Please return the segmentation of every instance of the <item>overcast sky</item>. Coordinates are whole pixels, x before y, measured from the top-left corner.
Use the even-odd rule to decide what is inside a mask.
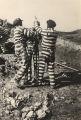
[[[54,19],[56,21],[57,25],[56,30],[67,31],[72,31],[77,29],[81,29],[81,0],[0,0],[0,18],[5,19],[6,19],[10,22],[12,23],[12,21],[16,18],[20,17],[23,21],[24,26],[27,27],[31,27],[33,25],[34,17],[34,16],[38,16],[37,17],[40,22],[42,27],[45,27],[46,23],[46,20],[49,19]]]

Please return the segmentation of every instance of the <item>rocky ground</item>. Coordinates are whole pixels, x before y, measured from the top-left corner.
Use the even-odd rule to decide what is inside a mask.
[[[0,61],[0,120],[81,120],[81,73],[77,72],[74,72],[74,71],[67,68],[65,68],[57,64],[55,64],[55,74],[56,82],[57,86],[56,89],[52,89],[49,85],[36,87],[26,87],[25,89],[21,89],[16,87],[14,82],[12,79],[16,71],[15,61],[15,57],[12,55],[7,54],[9,55],[4,54],[6,55],[1,55],[0,57],[6,59],[6,62],[3,60],[2,66]],[[81,68],[80,56],[81,52],[76,51],[69,48],[69,46],[64,48],[62,46],[58,45],[58,49],[56,53],[56,61],[61,63],[64,65],[74,67],[77,69]],[[45,82],[47,83],[46,79],[47,80],[48,79],[47,72],[44,77],[45,77]],[[5,62],[5,66],[4,63],[4,61]],[[69,53],[68,51],[69,49]]]
[[[12,79],[16,71],[15,70],[17,69],[15,65],[15,63],[16,63],[14,58],[13,55],[5,54],[2,55],[0,54],[0,120],[81,120],[81,74],[77,72],[74,72],[68,69],[69,70],[63,68],[62,66],[56,65],[55,68],[55,74],[56,82],[57,86],[56,89],[52,89],[49,85],[36,87],[26,87],[25,89],[21,89],[16,87],[14,82]],[[81,53],[81,48],[79,44],[81,43],[81,30],[77,30],[79,31],[70,32],[72,33],[59,32],[59,36],[63,37],[62,38],[57,40],[56,51],[56,61],[62,63],[63,65],[67,65],[75,68],[79,70],[81,70],[81,63],[80,59]],[[45,74],[45,81],[47,84],[47,74]],[[5,57],[6,61],[5,63],[4,59]],[[2,40],[3,43],[3,40],[5,41],[5,38]],[[13,26],[11,25],[9,24],[9,26]],[[10,52],[11,54],[11,50],[10,48]],[[2,64],[1,62],[2,60],[3,62]]]
[[[81,120],[81,79],[80,81],[81,75],[78,73],[70,72],[60,72],[60,70],[62,71],[62,68],[57,66],[57,70],[56,74],[57,88],[55,89],[50,88],[50,86],[49,86],[29,87],[24,89],[21,89],[16,87],[14,82],[9,80],[14,76],[14,73],[12,72],[7,75],[2,74],[2,72],[0,72],[0,120]],[[45,76],[46,78],[46,75]]]

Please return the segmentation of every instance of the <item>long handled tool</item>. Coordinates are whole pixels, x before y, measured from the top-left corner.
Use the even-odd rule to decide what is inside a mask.
[[[70,67],[69,67],[60,63],[56,62],[54,63],[61,66],[62,66],[62,67],[70,69],[74,71],[78,72],[80,71],[74,68]]]

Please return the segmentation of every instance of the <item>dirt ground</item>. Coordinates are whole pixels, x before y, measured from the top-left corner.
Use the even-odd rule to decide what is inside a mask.
[[[8,67],[7,75],[2,74],[2,72],[0,72],[0,120],[81,120],[81,74],[77,72],[70,71],[69,68],[67,71],[67,68],[62,68],[62,67],[58,65],[56,66],[55,67],[55,71],[56,85],[57,85],[56,89],[52,89],[49,85],[36,87],[26,87],[25,89],[21,89],[14,86],[13,89],[9,89],[9,88],[11,85],[10,81],[11,79],[14,75],[14,70],[12,70],[9,68]],[[80,55],[75,56],[78,53],[74,51],[69,52],[70,54],[66,54],[64,53],[62,57],[62,49],[64,52],[64,48],[63,48],[59,46],[59,48],[57,52],[59,56],[59,58],[55,57],[59,60],[64,60],[61,62],[65,65],[69,66],[69,63],[71,66],[76,66],[76,67],[77,70],[81,64],[78,64],[80,59],[79,58]],[[11,94],[11,98],[10,96],[7,97],[11,99],[12,106],[9,106],[10,110],[9,108],[7,111],[8,103],[6,103],[6,100],[8,93]],[[27,108],[29,112],[34,113],[34,116],[39,115],[36,117],[30,118],[26,118],[28,117]],[[14,100],[16,101],[19,100],[19,101],[18,105],[15,105]],[[9,56],[12,58],[8,58],[9,61],[13,60],[13,56]],[[45,83],[48,77],[46,73],[44,77],[46,78],[45,81]],[[14,92],[16,97],[15,97],[9,92]],[[19,94],[20,100],[16,98]],[[14,106],[14,107],[11,111],[11,107]],[[25,107],[25,112],[23,112],[23,110]],[[30,111],[29,108],[32,107],[32,108]],[[74,55],[73,57],[72,59],[72,55]],[[77,62],[73,61],[73,60],[77,60],[75,61]],[[41,112],[42,110],[43,108],[43,112]],[[34,110],[35,108],[37,109],[36,110]],[[20,99],[24,98],[23,99],[23,100]],[[37,106],[37,108],[36,108],[36,104]],[[70,61],[71,63],[68,62]],[[45,107],[45,112],[44,110]],[[37,112],[40,111],[39,113]],[[61,49],[61,53],[60,51]],[[8,57],[7,55],[6,57]],[[76,59],[74,58],[76,57]],[[67,62],[68,64],[66,64]],[[74,64],[76,63],[76,65]],[[6,93],[6,97],[5,95]],[[7,102],[9,102],[8,100]],[[68,51],[68,48],[67,49]],[[65,51],[66,53],[66,50]],[[68,56],[69,55],[69,58]],[[67,57],[67,60],[66,58]]]
[[[15,87],[13,89],[17,94],[21,94],[21,96],[26,95],[24,96],[30,95],[31,97],[30,103],[29,101],[28,104],[32,104],[32,107],[35,103],[39,102],[42,103],[44,102],[46,97],[48,96],[48,101],[49,105],[48,109],[49,107],[50,114],[44,118],[42,119],[44,120],[81,120],[81,79],[80,81],[81,76],[77,73],[69,72],[71,73],[60,73],[60,75],[56,76],[57,80],[56,78],[57,84],[57,88],[55,89],[50,88],[50,86],[46,86],[32,87],[27,87],[29,88],[22,89]],[[5,87],[7,83],[9,86],[10,77],[2,76],[4,75],[0,74],[0,120],[36,120],[36,119],[24,119],[21,117],[18,119],[17,118],[12,116],[12,114],[8,114],[6,111],[6,107],[4,99],[5,99],[4,93],[5,95],[4,88],[6,88],[6,92],[9,88],[10,87]],[[41,120],[41,119],[37,119],[39,120]]]

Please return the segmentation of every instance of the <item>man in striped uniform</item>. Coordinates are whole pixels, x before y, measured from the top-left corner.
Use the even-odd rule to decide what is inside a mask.
[[[10,34],[10,32],[8,28],[3,27],[0,22],[0,44],[1,44],[2,53],[4,53],[5,52],[5,49],[4,49],[4,44],[6,42],[9,37]],[[1,22],[1,21],[0,21]]]
[[[45,65],[47,62],[47,66],[49,75],[50,86],[52,87],[55,87],[55,81],[54,72],[54,68],[55,54],[55,50],[57,35],[57,33],[54,29],[54,28],[56,25],[56,23],[52,20],[48,20],[47,23],[47,29],[43,30],[41,28],[39,25],[39,22],[36,20],[34,23],[34,24],[36,31],[42,35],[41,51],[41,55],[38,57],[40,57],[39,60],[39,84],[40,86],[43,81],[43,77],[44,73]]]
[[[27,28],[22,27],[22,20],[19,18],[17,19],[13,22],[14,28],[15,26],[14,31],[14,38],[15,50],[15,54],[17,58],[17,65],[19,69],[15,75],[14,79],[18,84],[19,87],[24,87],[22,86],[26,84],[30,85],[31,83],[32,82],[28,81],[27,76],[28,62],[28,54],[26,48],[27,47],[26,44],[28,38],[32,36],[33,33],[32,32],[30,29],[25,29]]]

